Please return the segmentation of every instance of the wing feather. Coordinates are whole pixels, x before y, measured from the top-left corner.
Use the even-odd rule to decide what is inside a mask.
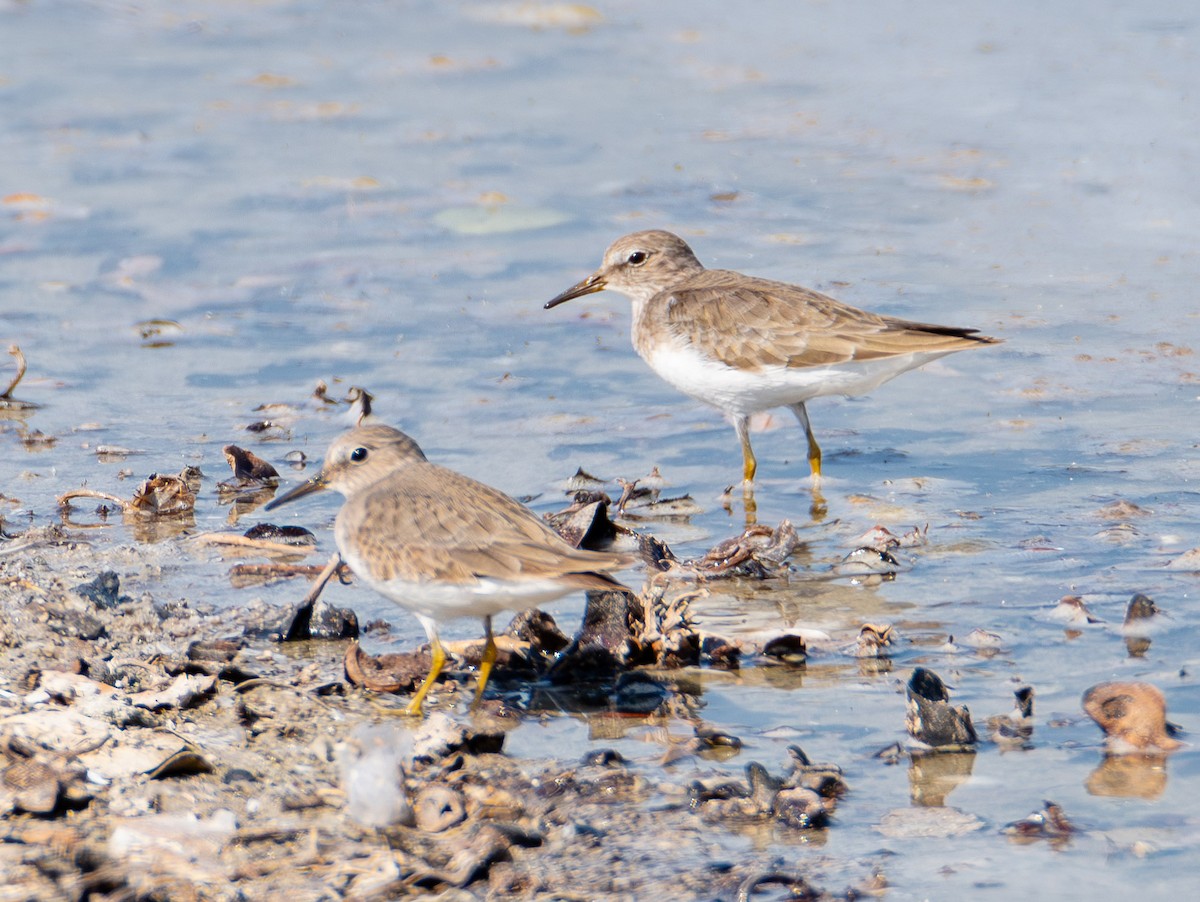
[[[959,350],[996,341],[973,330],[920,323],[879,315],[849,306],[812,289],[719,270],[706,270],[649,300],[644,316],[667,323],[676,335],[710,358],[738,368],[753,369],[775,366],[801,368],[922,353]]]

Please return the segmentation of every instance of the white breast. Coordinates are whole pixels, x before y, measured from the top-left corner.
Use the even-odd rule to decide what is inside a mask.
[[[907,355],[864,361],[851,361],[813,367],[792,368],[780,366],[765,367],[755,370],[742,370],[705,357],[687,345],[658,346],[643,356],[656,373],[680,391],[735,416],[741,416],[775,407],[793,404],[828,395],[855,395],[868,392],[899,374],[953,351]]]

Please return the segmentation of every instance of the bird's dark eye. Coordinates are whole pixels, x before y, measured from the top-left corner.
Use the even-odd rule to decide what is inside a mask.
[[[627,259],[628,264],[634,266],[640,266],[647,260],[648,256],[645,252],[640,251],[632,252]]]
[[[353,450],[349,458],[354,462],[361,462],[367,459],[369,450],[364,447],[359,447]]]

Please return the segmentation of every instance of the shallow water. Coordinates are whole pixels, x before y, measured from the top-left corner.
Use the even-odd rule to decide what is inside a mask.
[[[554,510],[574,469],[632,479],[660,466],[671,494],[691,493],[705,510],[686,524],[650,524],[681,555],[698,554],[742,525],[717,499],[740,471],[737,443],[729,424],[659,381],[629,348],[627,302],[605,294],[543,312],[542,303],[592,270],[617,234],[659,225],[683,233],[705,263],[808,284],[888,315],[981,328],[1007,344],[945,359],[858,400],[820,399],[809,408],[826,456],[828,517],[812,525],[800,434],[786,412],[775,412],[757,435],[759,521],[793,520],[809,543],[788,586],[717,587],[696,608],[713,633],[751,638],[781,627],[825,630],[833,637],[799,678],[700,672],[704,720],[741,736],[747,748],[712,769],[734,772],[755,759],[778,771],[790,743],[845,766],[852,789],[819,851],[823,859],[881,863],[896,899],[1072,895],[1085,886],[1157,898],[1180,898],[1196,881],[1198,762],[1190,747],[1170,758],[1165,785],[1154,798],[1092,796],[1085,782],[1101,761],[1099,731],[1080,713],[1079,695],[1101,679],[1146,679],[1165,690],[1173,720],[1197,730],[1195,575],[1165,566],[1197,541],[1195,234],[1200,226],[1194,133],[1200,89],[1200,14],[1189,4],[877,4],[867,20],[853,4],[759,3],[747,12],[708,4],[195,4],[5,4],[0,7],[0,156],[6,161],[0,235],[0,338],[23,348],[30,372],[13,394],[42,408],[0,423],[0,488],[9,529],[58,521],[55,497],[81,485],[127,495],[142,477],[196,463],[207,473],[194,531],[227,527],[212,484],[227,473],[220,449],[235,442],[278,464],[296,447],[316,459],[347,418],[306,400],[321,379],[338,398],[353,384],[371,390],[377,413],[415,435],[430,457]],[[1037,688],[1035,747],[1018,753],[984,747],[946,803],[976,816],[981,828],[949,840],[886,838],[875,825],[913,802],[909,772],[870,757],[903,734],[903,683],[916,663],[938,671],[977,718],[1007,711],[1021,682]],[[130,590],[234,606],[260,596],[286,606],[300,587],[230,590],[226,562],[169,538],[151,550],[165,570]],[[667,739],[648,727],[616,739],[595,724],[564,718],[517,729],[508,750],[530,756],[610,744],[651,767]],[[878,522],[898,533],[929,524],[929,544],[901,552],[906,568],[893,582],[861,587],[823,577]],[[1064,850],[1011,844],[999,831],[1050,798],[1088,831]],[[835,651],[866,620],[895,623],[905,639],[889,673],[867,672]],[[1133,592],[1151,594],[1172,618],[1142,658],[1130,658],[1117,628]],[[419,639],[417,624],[361,589],[334,590],[364,621],[386,616],[403,644]],[[1073,637],[1045,614],[1064,593],[1082,594],[1104,622]],[[322,549],[332,549],[333,498],[280,512],[320,530]],[[944,646],[977,627],[1004,637],[998,654]],[[780,855],[801,866],[810,850],[779,838],[728,834],[726,843],[780,842]],[[119,523],[87,534],[94,543],[136,544],[135,531]],[[577,622],[579,598],[552,609],[566,625]],[[101,459],[96,445],[120,445],[139,454]],[[1121,499],[1139,507],[1108,520],[1106,506]],[[283,425],[260,435],[245,427],[267,417]],[[32,429],[58,441],[25,444]]]

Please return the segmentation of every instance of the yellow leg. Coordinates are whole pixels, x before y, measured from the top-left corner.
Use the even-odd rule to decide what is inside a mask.
[[[808,439],[808,459],[814,480],[819,480],[821,473],[821,450],[810,430],[807,437]]]
[[[734,419],[735,429],[741,444],[744,462],[744,482],[749,483],[753,482],[756,474],[757,464],[749,439],[749,416],[740,416]]]
[[[821,476],[821,450],[812,431],[805,404],[801,402],[789,406],[804,429],[808,447],[808,460],[815,484]]]
[[[472,707],[477,707],[481,700],[486,686],[497,657],[497,650],[492,631],[492,617],[487,615],[484,619],[486,638],[484,650],[480,666],[476,692]]]
[[[745,527],[754,526],[757,522],[757,505],[752,486],[748,483],[744,485],[743,493],[744,517]]]
[[[434,632],[430,634],[432,660],[430,673],[410,701],[405,710],[406,714],[419,717],[422,713],[422,704],[431,687],[436,680],[445,664],[446,656],[437,634]]]

